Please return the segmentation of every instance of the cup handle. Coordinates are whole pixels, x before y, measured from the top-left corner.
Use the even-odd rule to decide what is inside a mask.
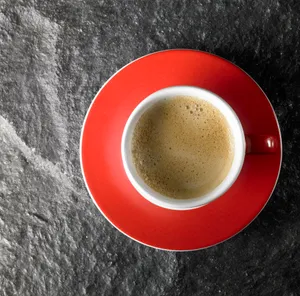
[[[266,154],[275,153],[279,148],[279,141],[276,137],[268,135],[247,135],[245,136],[246,144],[246,153],[249,154]]]

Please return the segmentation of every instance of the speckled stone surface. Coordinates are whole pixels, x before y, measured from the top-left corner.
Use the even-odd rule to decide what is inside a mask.
[[[300,159],[299,155],[300,135],[300,1],[244,0],[189,1],[143,0],[139,1],[53,0],[0,0],[0,295],[139,295],[193,296],[198,295],[266,295],[293,296],[300,295]],[[78,150],[81,126],[88,107],[100,87],[118,69],[134,59],[151,52],[170,48],[189,48],[205,50],[227,58],[250,73],[268,95],[274,107],[282,129],[284,148],[282,171],[277,187],[269,203],[260,215],[246,230],[222,244],[202,251],[184,253],[166,252],[152,249],[132,241],[113,228],[98,211],[88,195],[81,176]]]

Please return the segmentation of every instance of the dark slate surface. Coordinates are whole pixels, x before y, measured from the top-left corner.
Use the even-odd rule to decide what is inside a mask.
[[[155,0],[132,1],[58,0],[45,1],[31,0],[0,0],[0,295],[194,295],[300,295],[300,194],[299,168],[300,120],[299,116],[300,100],[300,32],[300,1],[255,0],[177,1]],[[81,176],[78,151],[81,126],[86,112],[96,92],[115,71],[132,60],[148,53],[168,48],[189,48],[205,50],[226,58],[248,71],[258,82],[268,95],[277,113],[282,130],[284,146],[284,159],[279,183],[269,203],[257,219],[243,232],[223,244],[201,251],[185,253],[165,252],[149,248],[132,241],[113,228],[97,210],[88,195]]]

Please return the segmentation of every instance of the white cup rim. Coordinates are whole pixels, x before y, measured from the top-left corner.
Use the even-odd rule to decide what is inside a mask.
[[[175,210],[188,210],[200,207],[207,204],[223,195],[233,184],[238,177],[243,165],[244,161],[246,146],[244,132],[240,121],[235,112],[227,102],[217,95],[210,91],[199,87],[191,86],[174,86],[161,89],[151,94],[138,104],[129,117],[127,121],[123,132],[121,146],[121,153],[123,165],[127,176],[134,188],[146,199],[156,205],[165,208]],[[181,95],[190,96],[210,102],[224,114],[230,126],[234,141],[234,156],[232,166],[224,180],[218,186],[208,193],[196,198],[186,199],[174,199],[163,195],[155,191],[147,185],[139,175],[132,161],[131,148],[131,141],[134,128],[141,115],[152,105],[162,99]]]

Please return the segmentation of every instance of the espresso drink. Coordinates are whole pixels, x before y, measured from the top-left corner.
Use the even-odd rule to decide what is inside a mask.
[[[234,155],[231,131],[223,114],[211,104],[203,100],[186,96],[179,96],[160,101],[146,110],[137,123],[132,137],[132,153],[133,161],[138,173],[147,185],[156,191],[166,196],[177,199],[187,199],[197,197],[208,193],[220,184],[227,175],[231,167]]]

